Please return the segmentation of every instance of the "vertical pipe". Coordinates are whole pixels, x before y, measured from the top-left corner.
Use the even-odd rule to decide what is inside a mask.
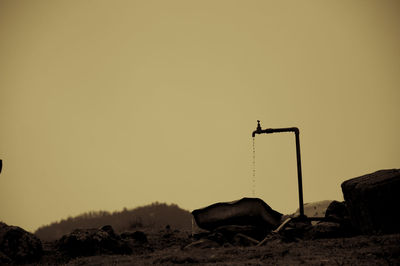
[[[302,179],[301,161],[300,150],[300,145],[299,134],[299,130],[296,128],[295,132],[296,148],[297,165],[298,179],[298,185],[299,203],[300,217],[304,217],[304,209],[303,198]]]

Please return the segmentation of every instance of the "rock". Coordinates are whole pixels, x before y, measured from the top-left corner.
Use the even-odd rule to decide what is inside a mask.
[[[307,232],[309,231],[312,226],[312,224],[310,220],[302,218],[303,217],[293,217],[286,223],[282,230],[279,231],[279,234],[285,238],[282,238],[289,242],[291,241],[295,241],[298,239],[302,239]]]
[[[121,238],[125,244],[129,246],[129,247],[132,251],[132,253],[137,254],[143,254],[145,253],[154,251],[153,247],[150,244],[148,240],[147,236],[144,232],[140,231],[131,232],[129,231],[121,234]],[[163,245],[160,243],[156,243],[156,245],[158,244]]]
[[[131,254],[132,252],[131,248],[115,234],[111,226],[107,226],[99,229],[76,229],[71,233],[62,237],[58,242],[57,245],[60,251],[70,257],[87,256],[99,255],[104,254]]]
[[[212,231],[207,237],[207,239],[211,240],[219,244],[220,245],[224,245],[225,243],[229,243],[229,239],[223,234],[222,233],[217,231]]]
[[[327,238],[334,238],[343,237],[344,235],[344,231],[343,231],[341,226],[339,223],[331,222],[320,222],[315,225],[311,227],[311,228],[306,234],[306,238],[314,239]]]
[[[192,213],[196,222],[199,227],[210,231],[218,227],[228,225],[250,225],[264,228],[270,231],[279,226],[282,214],[274,210],[259,198],[244,198],[237,201],[225,203],[217,203],[201,209],[194,210]]]
[[[113,238],[120,238],[115,234],[114,230],[111,225],[106,225],[100,228],[100,230],[102,230],[108,233],[109,236]]]
[[[333,201],[328,207],[325,214],[325,221],[334,222],[339,224],[340,226],[341,234],[343,237],[348,236],[355,235],[355,231],[351,223],[348,212],[345,202],[343,202]]]
[[[148,243],[147,237],[145,233],[141,231],[136,231],[134,232],[125,232],[121,234],[121,238],[124,239],[132,239],[140,243]]]
[[[0,262],[5,263],[9,263],[6,261],[10,261],[18,263],[31,263],[37,261],[41,258],[43,251],[42,244],[40,240],[35,236],[19,227],[15,226],[9,226],[4,223],[0,223]]]
[[[263,228],[249,225],[226,225],[217,228],[213,230],[213,232],[217,232],[222,234],[226,238],[230,240],[231,239],[237,234],[243,234],[248,236],[257,240],[261,240],[270,232],[263,229],[265,228]]]
[[[325,218],[329,220],[340,221],[341,221],[348,218],[348,212],[346,206],[344,202],[332,201],[326,210],[325,214]]]
[[[400,169],[393,169],[389,170],[382,170],[345,181],[341,185],[348,212],[351,220],[352,226],[362,233],[368,234],[375,233],[395,233],[400,232],[400,218],[398,205],[400,201]]]

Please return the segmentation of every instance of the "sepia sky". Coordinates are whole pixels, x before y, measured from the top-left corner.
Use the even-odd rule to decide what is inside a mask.
[[[40,226],[91,210],[121,210],[125,207],[132,208],[157,201],[177,204],[184,209],[192,210],[220,201],[229,201],[252,196],[252,133],[259,118],[264,128],[299,126],[303,173],[304,202],[331,199],[343,200],[340,185],[344,180],[381,169],[400,168],[400,5],[398,1],[252,1],[147,1],[59,1],[45,0],[28,1],[0,0],[0,157],[3,161],[3,170],[0,176],[0,220],[33,231]],[[294,134],[289,133],[256,136],[256,165],[255,194],[281,213],[292,213],[298,208],[297,179]]]

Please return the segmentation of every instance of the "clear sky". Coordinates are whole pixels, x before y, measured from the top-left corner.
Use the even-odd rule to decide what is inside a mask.
[[[121,1],[43,1],[0,1],[0,157],[3,161],[3,170],[0,176],[0,220],[32,231],[43,225],[91,210],[120,210],[125,207],[131,208],[157,201],[177,204],[184,209],[192,210],[220,201],[229,201],[252,195],[252,133],[259,118],[264,128],[298,126],[300,130],[305,202],[332,199],[343,200],[340,185],[344,180],[381,169],[400,168],[400,1],[243,1]],[[255,194],[281,213],[294,212],[298,206],[294,134],[287,133],[256,136],[256,171]]]

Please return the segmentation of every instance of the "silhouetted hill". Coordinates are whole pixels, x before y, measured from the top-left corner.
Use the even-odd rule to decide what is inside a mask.
[[[168,205],[164,203],[160,203],[156,202],[146,206],[144,206],[129,210],[125,208],[121,211],[117,211],[112,213],[105,211],[88,212],[83,214],[53,223],[49,225],[43,226],[36,230],[35,235],[41,239],[46,241],[50,241],[58,239],[62,236],[69,233],[78,228],[97,228],[106,225],[111,225],[117,233],[128,230],[133,230],[143,228],[160,228],[169,225],[173,228],[182,229],[190,229],[192,216],[190,212],[182,209],[174,204]]]

